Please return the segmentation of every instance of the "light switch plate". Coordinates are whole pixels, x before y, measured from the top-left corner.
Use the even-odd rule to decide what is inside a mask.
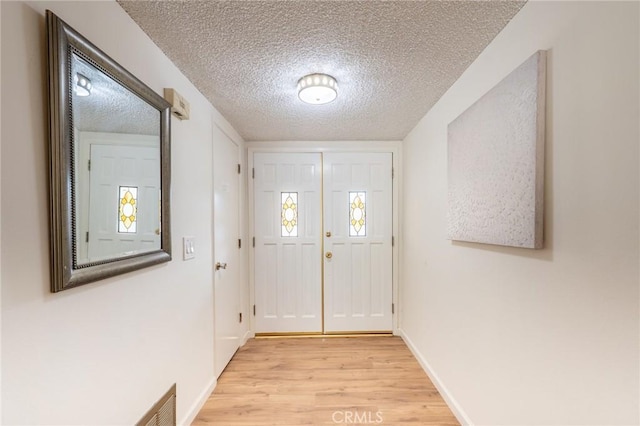
[[[183,260],[187,260],[195,258],[195,237],[190,236],[188,237],[183,237]]]

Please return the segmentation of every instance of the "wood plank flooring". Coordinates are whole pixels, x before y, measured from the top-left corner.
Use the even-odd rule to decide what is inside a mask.
[[[460,425],[402,340],[397,337],[356,337],[253,339],[238,351],[221,376],[215,389],[194,421],[193,425],[244,425],[248,426],[271,425],[292,425],[378,424],[385,425]]]

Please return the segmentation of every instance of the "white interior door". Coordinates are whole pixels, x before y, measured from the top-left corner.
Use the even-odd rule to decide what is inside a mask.
[[[90,169],[89,226],[89,232],[87,240],[88,261],[97,261],[111,257],[115,254],[135,254],[158,249],[160,245],[160,219],[159,215],[160,201],[160,155],[157,147],[121,145],[109,145],[91,144],[90,149]]]
[[[240,261],[238,241],[239,237],[239,211],[240,177],[238,172],[239,154],[238,146],[215,126],[214,131],[214,237],[214,261],[215,335],[214,366],[216,377],[220,375],[240,345],[241,336],[240,321]]]
[[[254,158],[254,172],[255,288],[255,331],[259,333],[322,332],[321,230],[321,153],[255,153]]]
[[[323,178],[324,208],[324,316],[325,332],[379,332],[392,330],[392,153],[325,153],[324,158]]]

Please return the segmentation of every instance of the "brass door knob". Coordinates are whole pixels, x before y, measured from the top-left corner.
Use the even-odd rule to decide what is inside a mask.
[[[327,252],[325,255],[325,256],[327,259],[331,259],[332,257],[332,252]]]
[[[329,231],[327,232],[326,233],[326,237],[331,237],[331,235],[332,235],[330,231]]]

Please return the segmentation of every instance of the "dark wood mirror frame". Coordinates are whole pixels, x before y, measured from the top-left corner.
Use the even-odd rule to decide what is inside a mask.
[[[53,13],[47,9],[49,96],[50,163],[50,188],[51,292],[57,292],[171,260],[170,209],[170,104],[68,25]],[[74,137],[73,124],[71,54],[78,55],[159,111],[160,119],[160,228],[160,249],[78,265],[76,259],[76,225],[74,183],[75,176],[74,163]]]

